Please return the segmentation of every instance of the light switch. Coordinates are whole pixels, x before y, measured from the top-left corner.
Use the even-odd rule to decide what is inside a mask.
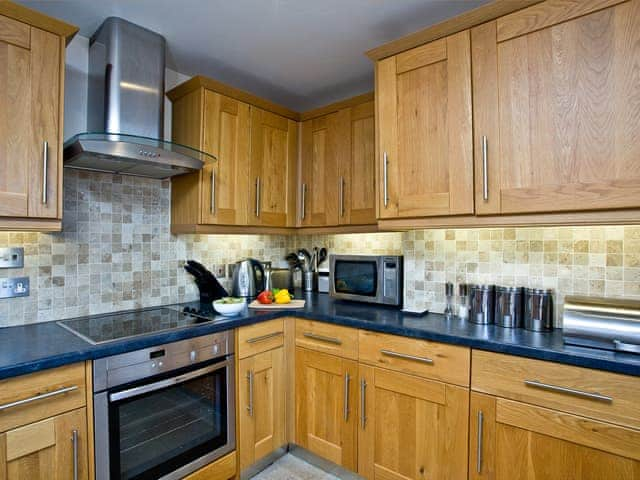
[[[24,248],[20,247],[18,248],[0,248],[0,269],[19,268],[24,268]]]

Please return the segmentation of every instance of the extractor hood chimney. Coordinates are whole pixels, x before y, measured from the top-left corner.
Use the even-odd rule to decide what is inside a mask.
[[[165,51],[165,39],[160,35],[120,18],[109,17],[91,38],[89,52],[89,67],[87,132],[76,135],[64,143],[64,167],[149,177],[161,179],[201,169],[205,162],[216,160],[212,156],[194,149],[163,140]]]

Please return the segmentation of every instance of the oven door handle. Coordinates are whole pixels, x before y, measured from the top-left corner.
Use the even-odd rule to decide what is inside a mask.
[[[203,368],[170,378],[153,383],[132,388],[118,392],[112,393],[109,396],[109,401],[112,402],[119,401],[176,385],[196,378],[220,369],[228,367],[232,364],[232,357],[224,361],[216,363]]]

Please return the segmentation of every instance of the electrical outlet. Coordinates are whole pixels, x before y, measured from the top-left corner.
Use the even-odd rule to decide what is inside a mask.
[[[17,268],[24,268],[24,248],[20,247],[18,248],[0,248],[0,268],[4,269]]]
[[[221,279],[226,278],[226,266],[225,264],[221,264],[219,265],[215,265],[214,268],[214,273],[217,278]]]
[[[0,279],[0,298],[12,298],[29,296],[30,292],[30,281],[29,277],[18,277],[14,278]]]

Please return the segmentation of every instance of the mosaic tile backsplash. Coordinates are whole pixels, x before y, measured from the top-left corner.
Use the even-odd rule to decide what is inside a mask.
[[[444,308],[444,282],[488,283],[553,288],[558,312],[565,295],[575,294],[640,299],[640,226],[514,228],[423,230],[401,233],[297,236],[205,235],[170,235],[170,183],[147,179],[65,170],[64,229],[62,233],[0,233],[0,246],[23,246],[25,250],[25,269],[0,270],[0,277],[31,276],[31,296],[23,298],[0,300],[0,327],[193,300],[197,298],[197,288],[181,266],[187,258],[199,260],[211,269],[250,256],[284,266],[285,253],[300,247],[324,246],[334,253],[404,254],[405,258],[405,304],[411,308],[442,312]],[[220,280],[228,287],[229,278]]]

